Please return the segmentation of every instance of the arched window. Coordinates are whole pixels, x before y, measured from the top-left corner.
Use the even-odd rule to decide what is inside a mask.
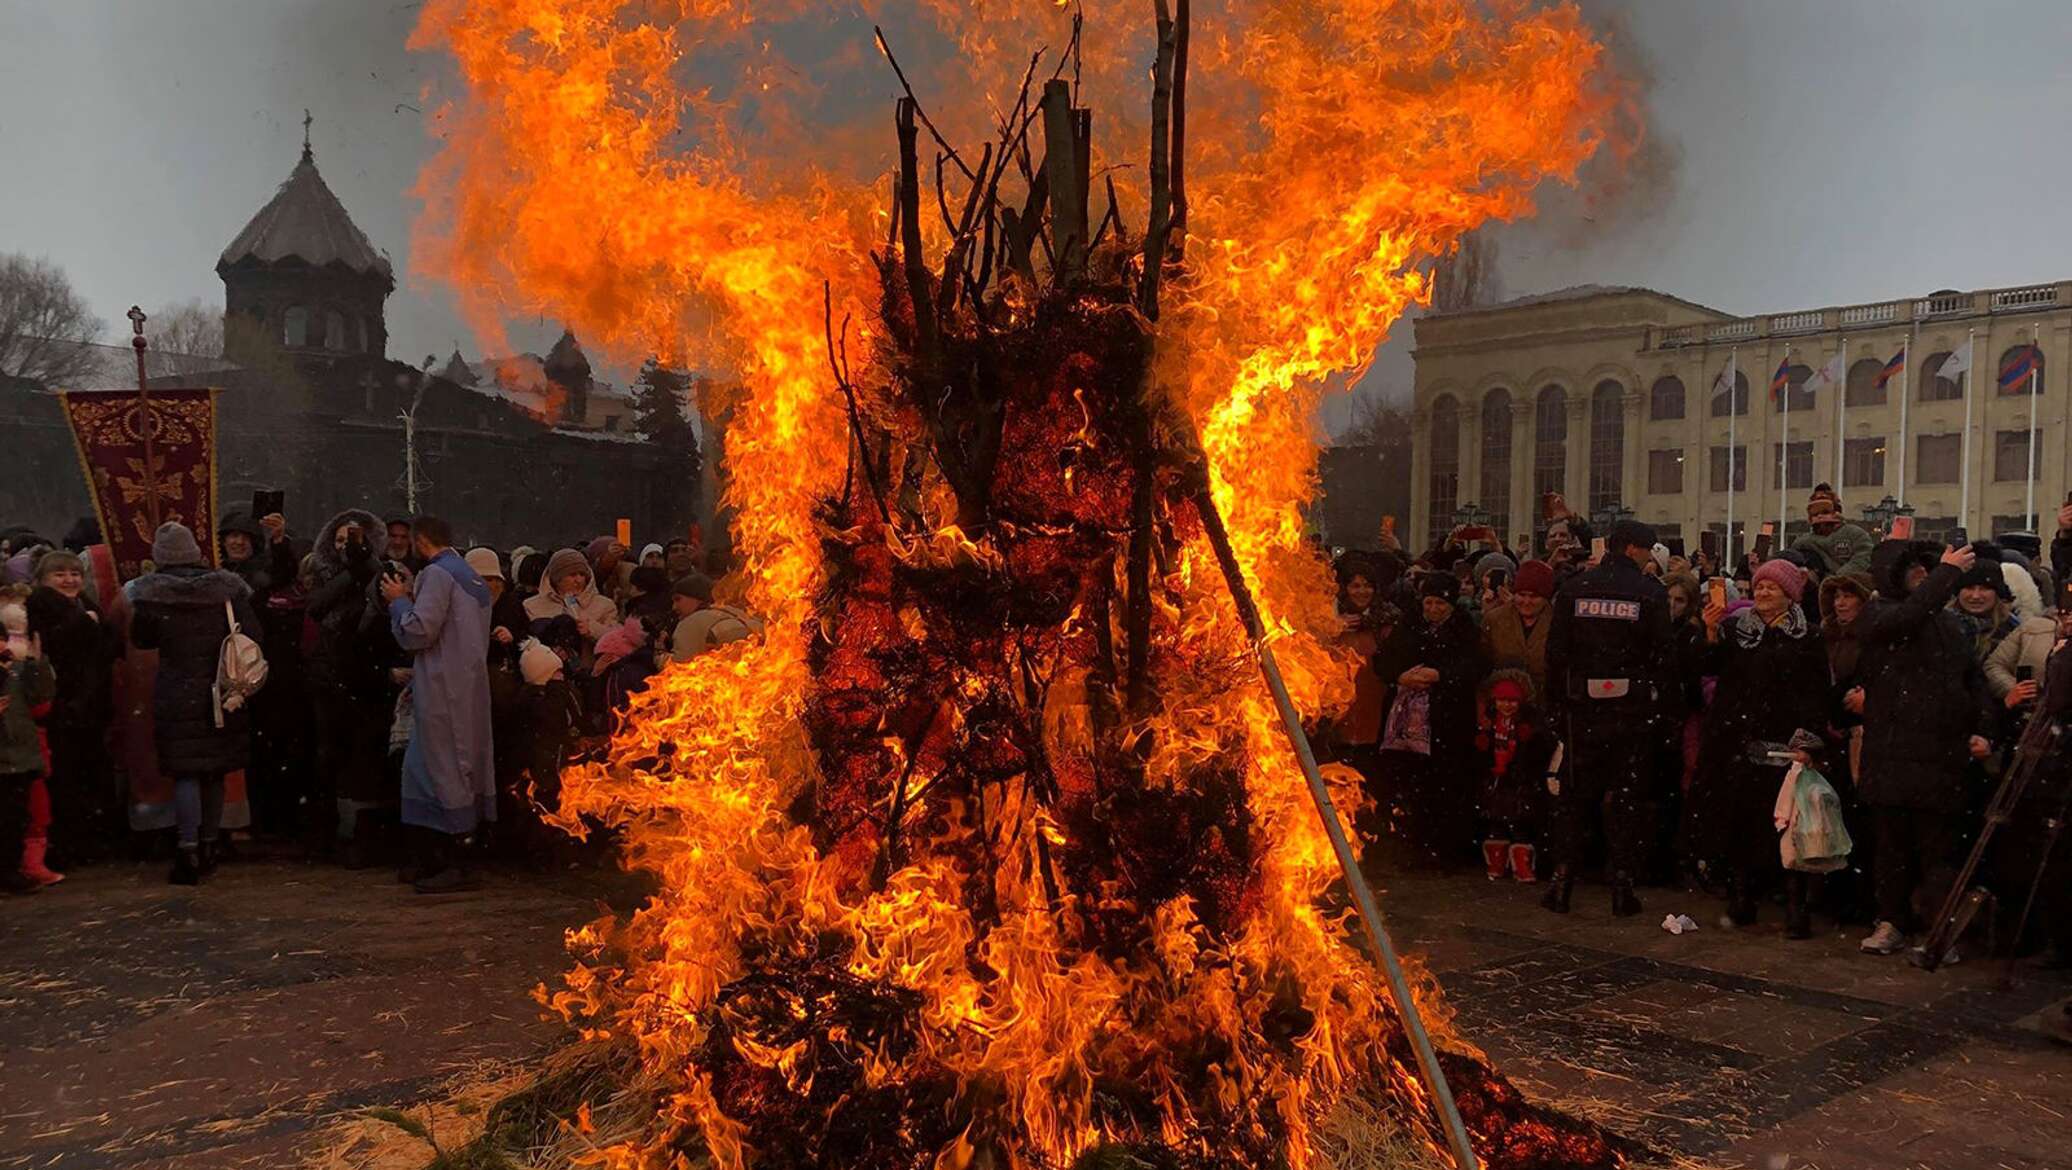
[[[2002,355],[1998,369],[1998,390],[2002,395],[2017,395],[2041,392],[2044,375],[2044,361],[2041,349],[2029,342],[2008,348]]]
[[[1535,407],[1535,435],[1533,489],[1535,502],[1544,497],[1546,492],[1565,492],[1567,422],[1566,393],[1559,385],[1548,385],[1538,392]],[[1544,510],[1536,505],[1533,510],[1535,537],[1543,536],[1545,529]]]
[[[346,347],[346,328],[344,315],[335,310],[328,310],[325,316],[325,331],[324,348],[333,351],[343,351]]]
[[[1746,372],[1737,369],[1735,374],[1731,410],[1732,415],[1746,417],[1749,412],[1749,385]],[[1730,414],[1728,394],[1724,385],[1724,371],[1714,379],[1711,394],[1710,417],[1726,418]]]
[[[1442,396],[1434,401],[1430,409],[1430,453],[1429,466],[1430,482],[1428,528],[1435,536],[1450,531],[1454,512],[1458,504],[1460,454],[1459,437],[1459,407],[1452,396]]]
[[[291,306],[286,310],[283,320],[283,344],[288,347],[297,348],[308,346],[309,311],[303,306]]]
[[[1960,400],[1965,395],[1962,380],[1966,375],[1960,373],[1958,381],[1943,377],[1938,372],[1951,355],[1947,350],[1930,354],[1919,366],[1919,388],[1917,399],[1924,402]]]
[[[1505,389],[1495,389],[1485,397],[1482,411],[1480,506],[1492,516],[1492,523],[1500,539],[1508,545],[1509,539],[1510,492],[1513,420],[1510,394]]]
[[[1655,421],[1679,420],[1685,418],[1685,387],[1679,378],[1672,375],[1657,379],[1650,391],[1650,420]]]
[[[1587,507],[1592,512],[1622,502],[1624,426],[1623,388],[1617,381],[1606,380],[1596,385],[1591,398],[1591,441],[1587,499]]]
[[[1887,402],[1888,393],[1887,386],[1878,381],[1885,363],[1873,358],[1864,358],[1850,365],[1846,379],[1845,406],[1849,408],[1880,406]]]

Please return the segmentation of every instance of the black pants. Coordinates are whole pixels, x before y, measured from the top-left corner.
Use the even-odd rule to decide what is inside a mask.
[[[1913,894],[1938,871],[1944,871],[1961,836],[1963,817],[1957,812],[1880,806],[1873,809],[1876,846],[1874,881],[1878,917],[1905,930],[1921,925],[1912,911]]]
[[[2010,933],[2033,887],[2036,897],[2026,939],[2012,939],[2010,945],[2020,952],[2032,943],[2044,945],[2060,956],[2072,956],[2072,827],[2061,830],[2053,846],[2049,841],[2048,820],[2059,812],[2055,795],[2043,799],[2023,800],[1991,846],[1987,867],[2006,927]]]
[[[112,730],[109,726],[85,727],[59,725],[49,730],[52,769],[47,783],[53,805],[49,838],[54,861],[60,868],[97,859],[112,850],[127,828],[121,795],[115,783],[109,745]]]
[[[0,773],[0,871],[12,876],[19,870],[28,823],[28,793],[38,773]]]
[[[1554,799],[1551,847],[1553,861],[1574,871],[1582,866],[1591,835],[1601,828],[1612,873],[1634,879],[1641,877],[1655,829],[1652,792],[1655,743],[1646,718],[1591,715],[1567,719],[1564,743],[1565,767],[1559,795]]]

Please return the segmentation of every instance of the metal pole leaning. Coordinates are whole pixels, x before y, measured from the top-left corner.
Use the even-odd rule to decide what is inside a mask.
[[[1475,1170],[1478,1164],[1461,1117],[1370,888],[1363,875],[1319,771],[1315,756],[1265,635],[1262,619],[1229,539],[1203,467],[1193,499],[1281,717],[1284,728],[1298,757],[1309,791],[1358,910],[1375,955],[1383,971],[1445,1131],[1458,1170]]]

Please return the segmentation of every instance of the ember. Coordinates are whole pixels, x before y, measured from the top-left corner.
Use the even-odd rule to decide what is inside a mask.
[[[754,606],[776,617],[767,640],[676,666],[632,707],[607,760],[565,777],[563,814],[624,826],[628,862],[658,874],[662,892],[628,922],[599,921],[572,936],[581,963],[550,1002],[586,1029],[630,1035],[677,1094],[643,1143],[611,1152],[611,1165],[660,1164],[664,1151],[702,1145],[722,1167],[1066,1166],[1102,1147],[1127,1146],[1152,1165],[1306,1166],[1312,1122],[1347,1092],[1384,1099],[1408,1129],[1443,1142],[1402,1021],[1329,894],[1338,871],[1204,531],[1221,520],[1303,712],[1344,703],[1346,685],[1320,640],[1323,568],[1299,537],[1315,459],[1306,424],[1322,378],[1359,369],[1392,318],[1426,292],[1419,266],[1484,219],[1526,212],[1531,187],[1590,155],[1617,103],[1574,11],[1446,0],[1272,0],[1196,24],[1187,9],[1082,18],[1064,6],[921,7],[960,43],[973,82],[1022,79],[992,127],[956,147],[910,92],[897,106],[898,181],[889,221],[810,158],[751,167],[735,149],[731,117],[782,127],[780,97],[665,100],[681,57],[732,43],[769,14],[714,0],[664,28],[598,1],[446,3],[428,9],[419,39],[453,49],[471,92],[429,177],[434,249],[485,318],[506,307],[488,289],[570,318],[625,353],[730,358],[748,385],[727,436],[729,483]],[[1593,1127],[1535,1109],[1455,1039],[1442,1067],[1489,1166],[1613,1166],[1619,1155]],[[1101,162],[1083,92],[1112,91],[1121,125],[1130,74],[1155,58],[1145,177]],[[692,159],[663,154],[689,113],[711,149]],[[1064,49],[1006,66],[1005,41],[1046,36]],[[1427,979],[1419,1006],[1436,1022],[1445,1008]],[[1129,206],[1150,206],[1147,230],[1128,227]]]

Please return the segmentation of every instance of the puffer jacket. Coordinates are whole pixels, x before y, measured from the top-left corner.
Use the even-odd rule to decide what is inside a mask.
[[[248,711],[244,708],[226,714],[223,728],[215,725],[213,692],[221,644],[229,630],[224,605],[228,601],[242,630],[256,639],[261,630],[250,602],[251,588],[236,574],[199,565],[181,565],[142,576],[127,586],[134,611],[129,634],[136,648],[159,651],[153,710],[159,768],[174,776],[224,773],[245,767],[249,756]]]
[[[32,709],[51,700],[56,690],[53,671],[46,659],[23,657],[0,665],[0,694],[11,700],[0,714],[0,775],[42,775],[46,770]]]
[[[1935,557],[1941,550],[1931,542],[1885,541],[1874,552],[1872,575],[1879,591],[1857,622],[1861,648],[1857,677],[1865,692],[1861,793],[1870,805],[1954,813],[1965,807],[1969,738],[1974,735],[1993,737],[1996,723],[1986,685],[1971,643],[1956,615],[1946,609],[1962,574],[1953,566],[1937,564],[1910,594],[1903,582],[1908,565]]]
[[[2017,667],[2024,666],[2031,668],[2031,678],[2040,685],[2044,679],[2046,664],[2057,637],[2055,620],[2045,617],[2030,617],[2020,622],[2014,632],[2002,639],[1985,661],[1983,670],[1992,695],[1996,700],[2003,700],[2016,684]]]

